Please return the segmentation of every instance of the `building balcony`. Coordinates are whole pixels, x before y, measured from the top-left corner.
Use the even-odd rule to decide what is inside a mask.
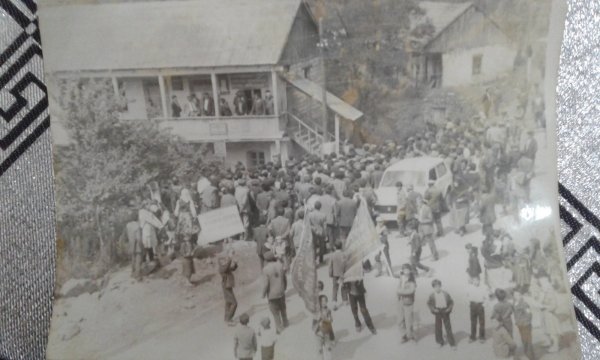
[[[250,116],[214,117],[171,118],[160,120],[160,127],[170,129],[173,134],[181,137],[185,140],[191,142],[209,142],[226,141],[230,142],[251,141],[260,141],[281,140],[284,127],[283,122],[284,116],[276,116],[268,115],[260,116],[248,115]]]

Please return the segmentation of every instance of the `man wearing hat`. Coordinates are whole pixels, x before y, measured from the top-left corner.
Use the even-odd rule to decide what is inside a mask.
[[[264,260],[267,262],[262,271],[263,289],[263,297],[267,298],[269,307],[275,321],[277,333],[279,333],[289,325],[286,308],[285,291],[287,287],[287,279],[281,262],[277,261],[274,255],[271,251],[264,252]]]

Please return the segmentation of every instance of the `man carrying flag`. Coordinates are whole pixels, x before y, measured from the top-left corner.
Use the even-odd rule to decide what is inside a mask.
[[[366,305],[366,289],[363,282],[363,271],[362,264],[364,259],[376,252],[380,251],[382,247],[368,209],[367,204],[364,198],[360,198],[360,204],[350,232],[344,246],[345,270],[343,278],[349,289],[349,300],[351,309],[355,322],[357,332],[362,331],[362,325],[358,315],[358,309],[360,308],[365,324],[374,335],[377,333]]]
[[[302,228],[301,241],[295,257],[291,267],[291,279],[293,286],[298,292],[299,295],[303,300],[308,311],[316,315],[318,308],[317,273],[315,258],[315,250],[313,246],[313,240],[311,228],[308,217],[305,212],[304,217],[304,225]]]

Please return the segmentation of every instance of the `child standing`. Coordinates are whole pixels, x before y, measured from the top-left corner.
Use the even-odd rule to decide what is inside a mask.
[[[259,330],[258,331],[258,340],[261,347],[261,360],[274,360],[274,348],[276,341],[277,335],[275,329],[271,326],[271,322],[268,317],[264,317],[261,321]]]
[[[253,329],[248,326],[249,320],[249,316],[245,313],[240,316],[239,320],[241,325],[237,330],[234,339],[234,355],[236,359],[243,360],[252,360],[257,350],[257,344],[256,335]]]
[[[317,337],[317,341],[319,350],[319,353],[323,360],[330,360],[332,357],[332,349],[334,344],[335,338],[332,325],[332,315],[331,311],[328,307],[328,299],[326,295],[320,295],[319,298],[319,312],[318,312],[314,328],[315,333]]]
[[[513,321],[512,323],[513,306],[507,300],[507,294],[505,290],[501,289],[496,289],[494,293],[496,298],[498,301],[493,308],[493,312],[491,318],[496,320],[500,322],[506,329],[512,338],[513,332]]]
[[[430,310],[435,317],[435,335],[436,341],[440,347],[444,346],[444,339],[442,330],[442,326],[444,326],[446,333],[448,342],[453,350],[456,350],[456,345],[452,330],[450,319],[450,314],[453,308],[453,299],[446,291],[442,290],[442,282],[435,278],[432,282],[433,291],[429,297],[427,304]]]
[[[414,300],[416,288],[416,283],[412,272],[412,268],[410,264],[404,264],[402,267],[402,272],[397,290],[397,294],[399,302],[399,321],[400,329],[402,334],[401,341],[403,343],[410,341],[415,341],[414,330],[414,318],[413,314],[414,306]]]
[[[390,257],[389,248],[388,236],[389,232],[382,217],[380,215],[376,220],[376,231],[379,237],[380,242],[383,246],[383,253],[388,264],[385,267],[387,271],[391,272],[392,266]],[[376,262],[377,274],[376,276],[378,277],[382,275],[383,265],[381,258],[382,253],[380,251],[375,258]],[[393,276],[391,273],[388,275]]]

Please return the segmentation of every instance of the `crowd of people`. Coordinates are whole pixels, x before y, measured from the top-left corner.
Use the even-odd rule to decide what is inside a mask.
[[[232,101],[232,108],[225,97],[219,97],[218,103],[219,115],[224,117],[254,115],[260,116],[267,115],[275,115],[274,99],[270,90],[266,90],[263,98],[260,91],[256,91],[251,95],[247,95],[242,91],[237,91]],[[205,91],[200,98],[193,92],[187,96],[182,106],[177,96],[172,94],[170,107],[172,118],[178,118],[183,117],[187,118],[192,117],[211,117],[216,116],[215,101],[212,95]]]
[[[471,321],[470,341],[486,342],[485,318],[494,320],[493,342],[494,354],[505,359],[515,355],[517,346],[513,336],[513,320],[519,331],[525,357],[536,359],[532,342],[532,313],[537,312],[542,320],[549,353],[558,350],[560,331],[554,290],[562,283],[562,275],[554,260],[558,259],[553,239],[545,241],[532,237],[526,247],[521,240],[517,247],[510,233],[497,226],[498,212],[520,219],[519,210],[530,202],[530,185],[534,175],[537,147],[533,130],[524,131],[524,125],[502,113],[496,120],[481,118],[449,121],[443,125],[430,124],[427,130],[408,139],[401,144],[393,142],[346,149],[342,155],[307,156],[282,163],[267,163],[249,169],[239,163],[229,170],[218,164],[208,164],[201,169],[198,178],[186,183],[176,178],[160,183],[150,183],[145,193],[137,224],[131,227],[133,247],[133,274],[137,279],[143,275],[146,264],[156,264],[155,254],[181,258],[183,276],[190,280],[195,271],[193,261],[200,229],[196,215],[223,207],[236,206],[245,229],[238,240],[255,241],[263,279],[263,296],[267,299],[274,323],[272,327],[269,318],[262,319],[259,332],[263,359],[272,359],[275,338],[289,325],[286,309],[287,275],[306,230],[312,233],[316,265],[327,263],[333,285],[331,292],[332,308],[328,304],[330,298],[321,291],[313,326],[323,357],[330,356],[335,342],[331,313],[349,303],[357,331],[363,328],[359,313],[372,334],[378,333],[367,308],[363,280],[344,282],[345,264],[344,247],[362,200],[367,205],[383,250],[374,258],[377,274],[398,277],[399,316],[402,342],[416,341],[413,318],[417,276],[434,277],[434,270],[420,261],[423,248],[427,244],[433,263],[440,257],[435,242],[446,233],[442,220],[448,212],[452,229],[462,237],[469,232],[471,222],[481,223],[481,244],[467,244],[468,297]],[[411,250],[399,273],[395,273],[389,246],[390,232],[387,225],[378,215],[376,190],[387,167],[403,159],[423,156],[443,158],[454,180],[447,196],[430,181],[428,189],[421,194],[410,184],[397,183],[397,225],[400,238],[406,238]],[[433,279],[427,305],[434,317],[436,343],[456,348],[450,314],[457,304],[439,279]],[[230,253],[224,252],[218,259],[218,268],[222,278],[226,322],[233,327],[237,303],[234,293],[234,273],[238,266]],[[244,314],[238,318],[242,326],[236,336],[235,351],[238,358],[252,358],[257,342],[253,331],[248,330],[248,316]],[[486,306],[494,302],[492,315],[484,313]],[[372,270],[370,260],[363,265],[366,271]]]

